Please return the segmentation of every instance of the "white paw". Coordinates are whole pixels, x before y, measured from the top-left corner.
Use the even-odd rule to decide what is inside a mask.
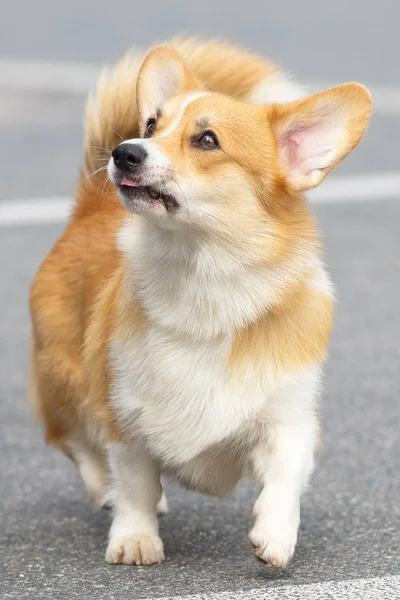
[[[163,542],[158,536],[154,535],[129,535],[122,537],[116,537],[111,539],[106,552],[106,561],[110,564],[128,564],[143,565],[160,564],[164,559]]]
[[[255,555],[261,560],[276,567],[287,567],[293,556],[297,539],[297,527],[291,532],[275,534],[270,533],[267,528],[260,526],[256,524],[249,534],[249,538],[254,547]]]

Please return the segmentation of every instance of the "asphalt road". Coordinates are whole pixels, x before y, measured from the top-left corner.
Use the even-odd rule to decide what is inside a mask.
[[[185,597],[197,593],[196,599],[270,598],[358,598],[363,600],[400,597],[400,447],[399,306],[400,244],[399,240],[400,196],[387,199],[383,190],[367,202],[333,202],[315,206],[327,248],[326,259],[337,288],[338,305],[321,409],[325,441],[312,482],[303,502],[301,533],[294,561],[287,571],[276,571],[254,560],[247,538],[254,491],[243,483],[232,496],[222,501],[192,493],[168,483],[170,513],[162,519],[161,529],[168,557],[164,565],[148,568],[105,565],[104,557],[110,515],[89,505],[74,467],[64,456],[43,445],[42,431],[34,426],[27,411],[25,397],[29,327],[27,300],[29,284],[39,264],[63,228],[58,224],[0,227],[0,501],[0,598],[62,600],[130,600]],[[181,31],[227,37],[272,56],[303,81],[334,81],[358,80],[376,87],[399,89],[400,40],[398,33],[400,6],[396,0],[322,3],[316,0],[274,2],[248,0],[244,6],[233,0],[192,2],[159,0],[147,5],[125,0],[114,3],[71,0],[63,4],[49,0],[18,0],[2,8],[0,26],[0,202],[72,194],[81,155],[83,93],[45,89],[39,84],[28,89],[4,83],[1,58],[13,60],[22,80],[28,73],[18,61],[37,60],[65,65],[65,61],[99,66],[104,62],[111,63],[131,44],[143,46]],[[389,114],[377,110],[364,142],[336,172],[347,177],[399,171],[400,109]]]

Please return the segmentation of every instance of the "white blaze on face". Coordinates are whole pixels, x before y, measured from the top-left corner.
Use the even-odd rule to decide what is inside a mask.
[[[182,103],[178,114],[171,124],[163,133],[159,135],[155,135],[153,139],[165,137],[171,134],[179,125],[181,121],[188,106],[193,103],[197,99],[202,97],[212,95],[208,92],[196,92],[186,97]]]
[[[182,102],[178,113],[169,126],[164,132],[151,138],[136,138],[125,140],[121,144],[138,144],[146,149],[148,156],[145,164],[146,172],[143,178],[143,185],[164,184],[171,178],[173,169],[167,155],[158,148],[157,144],[157,140],[167,136],[177,129],[183,117],[188,106],[201,97],[211,95],[209,92],[197,92],[187,96]],[[115,167],[113,158],[111,158],[108,167],[108,174],[111,181],[115,181]]]

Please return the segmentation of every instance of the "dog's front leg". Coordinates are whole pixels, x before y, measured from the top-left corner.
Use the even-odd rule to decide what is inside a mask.
[[[118,563],[144,565],[159,563],[164,559],[163,544],[158,534],[157,505],[161,499],[162,491],[158,466],[151,457],[141,442],[126,444],[115,443],[110,445],[110,463],[113,481],[111,492],[114,506],[113,521],[110,531],[108,548],[106,554],[106,561],[113,564]]]
[[[318,427],[314,418],[297,423],[289,424],[276,423],[271,426],[267,441],[260,443],[253,452],[251,466],[255,480],[261,491],[255,504],[253,514],[255,522],[249,536],[258,558],[275,566],[285,567],[292,558],[297,540],[297,534],[300,521],[300,497],[313,467],[314,450]]]

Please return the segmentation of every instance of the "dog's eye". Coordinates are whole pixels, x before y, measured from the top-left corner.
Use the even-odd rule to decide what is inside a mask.
[[[149,118],[146,125],[146,129],[144,135],[145,138],[151,137],[154,133],[156,126],[156,119],[154,118]]]
[[[215,149],[219,147],[219,144],[218,139],[215,133],[211,131],[205,131],[196,141],[196,145],[200,147],[205,150],[211,150]]]

